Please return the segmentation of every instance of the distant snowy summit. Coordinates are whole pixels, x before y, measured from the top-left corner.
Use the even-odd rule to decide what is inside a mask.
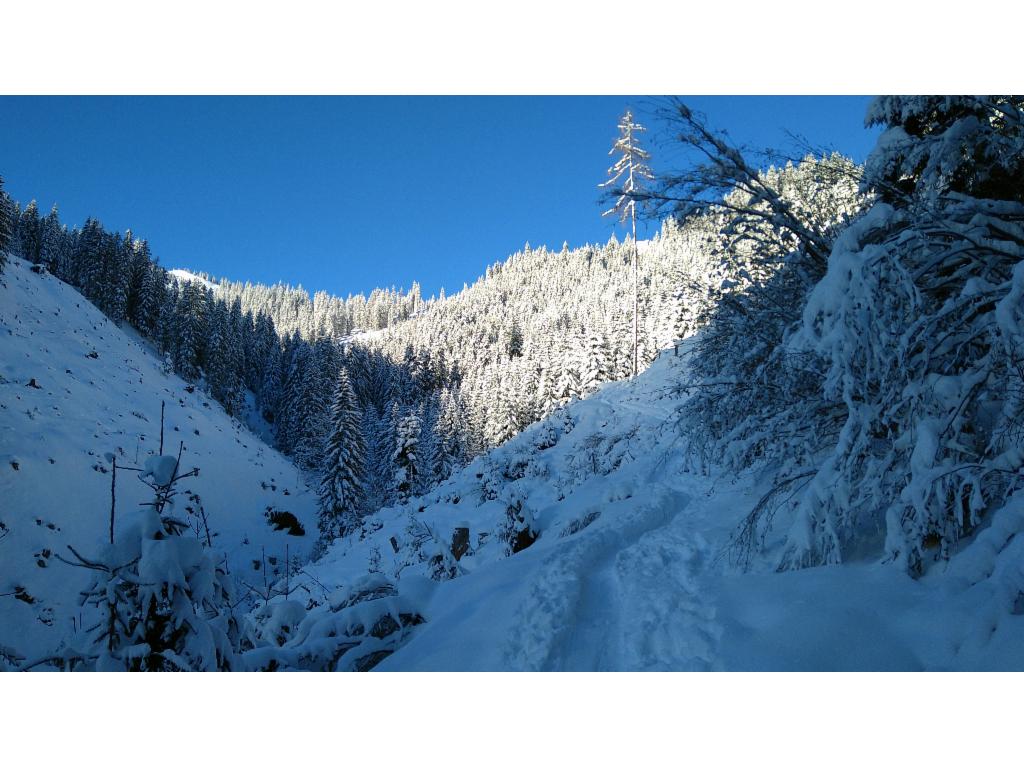
[[[184,269],[172,269],[167,272],[170,276],[180,282],[190,282],[199,283],[205,287],[215,292],[219,291],[219,286],[203,277]]]

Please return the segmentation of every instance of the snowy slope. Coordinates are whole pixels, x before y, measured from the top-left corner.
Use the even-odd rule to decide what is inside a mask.
[[[0,280],[0,522],[0,593],[19,593],[0,597],[0,643],[30,656],[51,649],[73,622],[76,593],[88,580],[88,571],[62,564],[55,555],[67,555],[68,543],[88,557],[108,536],[111,476],[105,454],[115,452],[120,466],[139,466],[158,448],[161,399],[166,402],[165,452],[174,453],[183,441],[182,466],[200,468],[200,475],[181,484],[200,497],[218,548],[227,553],[231,571],[262,584],[262,575],[252,564],[265,553],[282,567],[286,549],[291,557],[307,555],[316,536],[315,500],[290,462],[228,417],[217,403],[161,369],[160,361],[133,332],[116,327],[75,290],[51,276],[33,274],[23,260],[12,258]],[[118,471],[117,511],[123,521],[151,492],[129,471]],[[308,535],[300,537],[272,530],[264,516],[267,507],[293,512],[305,527]]]
[[[168,271],[168,275],[182,283],[187,282],[198,283],[203,287],[216,292],[220,289],[218,285],[200,276],[195,274],[188,270],[182,269],[173,269]]]
[[[383,670],[667,670],[1024,669],[1024,602],[1015,592],[1024,580],[1024,519],[1024,498],[1006,508],[948,564],[937,564],[917,582],[898,569],[873,560],[776,574],[767,558],[744,573],[723,556],[734,528],[763,492],[763,480],[724,478],[712,468],[699,471],[679,437],[674,418],[683,396],[673,390],[686,362],[668,352],[635,381],[610,384],[551,419],[535,425],[409,506],[382,510],[373,519],[377,530],[361,541],[341,541],[309,569],[318,583],[310,591],[348,587],[372,565],[420,600],[425,623],[412,628],[407,642],[377,667]],[[474,550],[460,560],[461,575],[423,590],[422,582],[431,565],[411,555],[413,534],[422,523],[433,532],[433,548],[448,543],[456,526],[468,525]],[[508,557],[496,535],[509,504],[519,499],[533,513],[540,536],[532,546]]]

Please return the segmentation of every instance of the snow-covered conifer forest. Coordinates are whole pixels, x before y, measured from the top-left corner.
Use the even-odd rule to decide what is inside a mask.
[[[644,218],[652,235],[637,241],[634,229],[600,244],[522,247],[452,295],[423,296],[417,284],[344,297],[188,271],[189,264],[164,265],[142,233],[110,231],[92,217],[78,224],[0,191],[0,670],[1024,670],[1024,98],[896,96],[874,99],[865,118],[881,135],[863,167],[837,153],[809,152],[788,160],[751,154],[678,99],[665,101],[644,123],[669,132],[692,160],[664,167],[628,112],[604,206]]]

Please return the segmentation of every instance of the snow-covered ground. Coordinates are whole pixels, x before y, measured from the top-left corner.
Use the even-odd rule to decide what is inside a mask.
[[[172,269],[167,271],[169,275],[180,282],[189,282],[198,283],[204,287],[216,292],[220,289],[218,285],[188,270],[182,269]]]
[[[291,593],[262,608],[264,637],[279,633],[295,659],[329,627],[368,625],[389,610],[402,626],[375,646],[393,652],[375,667],[382,670],[561,670],[1024,669],[1024,534],[1024,499],[1012,499],[953,557],[916,580],[872,557],[838,566],[777,573],[768,554],[745,572],[732,565],[726,551],[736,526],[764,492],[768,477],[729,477],[695,459],[679,432],[680,382],[686,366],[686,343],[678,356],[668,351],[635,381],[610,383],[480,458],[428,494],[370,516],[365,535],[340,541],[290,580]],[[110,473],[105,453],[116,452],[119,465],[141,466],[157,447],[160,400],[167,401],[166,444],[185,443],[184,465],[202,470],[187,486],[199,495],[236,576],[261,586],[263,552],[281,567],[287,545],[292,556],[307,555],[315,532],[315,501],[290,463],[224,414],[217,404],[165,373],[144,341],[112,324],[73,289],[13,258],[0,286],[0,622],[0,644],[32,656],[50,649],[76,620],[75,597],[90,574],[57,561],[69,543],[85,555],[99,548],[108,534]],[[118,475],[118,520],[147,497],[147,489],[128,472]],[[538,538],[513,555],[502,536],[512,507]],[[263,516],[268,507],[293,512],[307,528],[303,538],[272,531]],[[457,563],[449,552],[455,529],[469,529],[468,551]],[[252,655],[254,667],[273,652],[263,647]],[[392,596],[358,603],[373,591]]]
[[[343,345],[357,343],[366,343],[370,341],[378,339],[384,335],[388,329],[383,329],[367,330],[357,329],[350,334],[339,339],[338,343]]]
[[[406,643],[377,667],[382,670],[800,670],[1024,669],[1024,602],[1014,591],[1024,578],[1024,524],[1024,503],[1008,506],[948,564],[937,564],[919,581],[872,559],[831,567],[776,574],[767,556],[747,573],[731,565],[725,551],[735,527],[764,491],[764,479],[726,477],[713,470],[695,471],[675,422],[683,395],[674,390],[686,361],[668,352],[635,381],[610,384],[547,421],[535,425],[409,506],[382,510],[373,520],[377,530],[361,541],[339,541],[310,571],[319,584],[308,584],[312,592],[348,586],[373,566],[418,601],[425,623],[411,628]],[[497,534],[509,505],[518,501],[533,514],[539,537],[533,545],[509,557]],[[472,549],[458,564],[461,574],[451,580],[426,583],[421,577],[431,571],[430,554],[448,544],[458,526],[469,526]],[[420,556],[413,554],[415,536],[432,533]]]
[[[200,389],[162,371],[159,359],[137,334],[114,325],[75,290],[51,276],[31,273],[28,263],[13,257],[0,278],[0,523],[0,643],[31,657],[51,650],[65,632],[73,628],[78,591],[88,582],[90,571],[62,564],[55,555],[69,556],[69,543],[85,556],[97,552],[109,534],[111,464],[105,454],[116,454],[118,466],[140,467],[158,449],[161,401],[166,402],[165,453],[175,454],[183,442],[182,467],[200,467],[200,476],[181,482],[182,488],[199,496],[208,518],[215,548],[227,553],[231,572],[261,587],[264,552],[268,560],[267,571],[282,570],[286,556],[306,558],[316,537],[316,501],[293,464],[232,419]],[[117,471],[117,521],[125,521],[151,493],[131,471]],[[307,530],[303,537],[272,530],[264,515],[269,508],[293,513]],[[183,495],[179,505],[197,506]]]

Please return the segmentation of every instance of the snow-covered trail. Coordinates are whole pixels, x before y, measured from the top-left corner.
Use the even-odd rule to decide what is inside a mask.
[[[621,530],[603,540],[596,563],[573,562],[573,581],[579,584],[573,610],[567,612],[572,629],[561,641],[554,637],[541,670],[703,670],[712,668],[720,629],[715,622],[715,609],[701,583],[708,559],[708,546],[698,537],[689,536],[685,529],[686,496],[662,490],[655,506],[644,514],[644,523],[654,523],[644,530]]]
[[[506,668],[549,670],[705,670],[714,668],[721,629],[716,622],[713,594],[704,586],[712,569],[713,549],[699,532],[705,525],[695,524],[708,513],[706,484],[695,476],[681,476],[675,470],[679,442],[672,430],[666,430],[659,441],[663,453],[653,452],[633,470],[639,476],[637,500],[630,509],[608,510],[609,526],[552,551],[518,613],[519,622],[505,652]],[[673,398],[653,398],[650,389],[620,385],[603,388],[592,401],[608,405],[654,432],[670,427],[679,402]],[[552,632],[552,616],[558,616],[567,629]],[[673,390],[670,385],[658,388],[663,395]],[[523,644],[524,635],[533,640]]]
[[[563,546],[552,548],[541,567],[531,575],[532,586],[518,609],[514,629],[503,652],[507,668],[540,670],[609,669],[616,667],[632,635],[623,615],[614,609],[634,575],[629,566],[623,567],[620,557],[653,532],[661,529],[685,504],[685,497],[674,498],[660,489],[650,498],[614,513],[615,523],[590,533],[585,532]]]

